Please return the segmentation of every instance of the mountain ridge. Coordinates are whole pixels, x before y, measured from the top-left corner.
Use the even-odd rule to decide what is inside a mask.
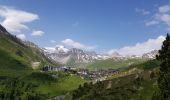
[[[111,59],[117,60],[134,59],[139,59],[137,58],[144,59],[155,59],[156,55],[158,54],[158,50],[154,50],[143,54],[144,55],[139,56],[135,55],[129,55],[125,56],[121,55],[117,52],[112,53],[111,55],[103,54],[99,54],[94,51],[86,51],[76,48],[69,48],[71,49],[66,48],[63,46],[59,46],[54,49],[48,48],[43,48],[44,53],[47,57],[56,62],[58,62],[64,64],[68,64],[69,62],[80,63],[89,63],[94,62],[98,60],[102,60]]]
[[[24,66],[22,67],[26,66],[24,67],[29,67],[34,69],[34,67],[36,68],[36,69],[41,67],[45,64],[53,64],[55,63],[50,61],[52,60],[50,60],[44,55],[42,51],[38,46],[31,42],[27,41],[23,41],[15,36],[11,34],[1,25],[0,26],[0,51],[3,52],[7,53],[8,54],[8,58],[7,56],[3,56],[7,58],[1,59],[0,60],[4,59],[2,60],[6,59],[5,61],[8,62],[9,61],[8,59],[13,59],[13,60],[18,62],[19,63],[23,63]],[[8,63],[7,63],[9,68],[13,67],[11,62],[11,66],[10,63],[10,62]],[[35,62],[39,62],[38,66],[33,66]],[[2,66],[0,67],[4,67],[6,66]]]

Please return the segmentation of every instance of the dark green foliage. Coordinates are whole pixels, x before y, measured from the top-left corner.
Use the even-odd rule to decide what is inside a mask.
[[[158,60],[154,59],[155,60],[149,60],[143,63],[139,64],[134,64],[127,68],[127,69],[136,68],[142,69],[145,70],[149,70],[154,68],[159,67],[160,62]]]
[[[156,77],[156,73],[155,72],[151,72],[150,77],[152,79]]]
[[[39,83],[45,83],[43,84],[50,82],[54,82],[57,80],[50,75],[46,73],[36,72],[31,73],[29,76],[26,77],[27,80],[31,80],[36,82]]]
[[[21,50],[17,50],[16,52],[16,56],[17,55],[21,57],[23,57],[23,52]]]
[[[159,50],[159,56],[158,54],[157,59],[161,62],[160,67],[160,75],[158,79],[158,85],[160,90],[160,94],[161,100],[165,100],[169,98],[170,96],[170,37],[168,33],[165,42],[164,40],[161,50]]]
[[[86,83],[82,86],[78,86],[80,87],[72,93],[72,99],[75,100],[149,100],[151,99],[154,92],[155,87],[153,85],[156,81],[156,79],[150,79],[150,71],[145,71],[140,74],[134,74],[123,77],[113,79],[95,83],[95,84],[90,83]]]
[[[16,37],[8,33],[7,33],[4,28],[0,33],[0,100],[43,100],[49,98],[47,93],[43,93],[37,92],[37,88],[38,88],[43,85],[47,85],[50,83],[56,83],[57,81],[50,74],[46,73],[40,73],[40,71],[36,69],[37,70],[33,70],[34,66],[32,66],[33,61],[34,62],[38,62],[42,63],[38,66],[41,67],[45,65],[45,64],[54,65],[58,66],[52,62],[47,58],[44,55],[38,48],[39,47],[30,46]],[[1,26],[0,24],[0,28],[2,28]]]
[[[9,100],[7,99],[14,100],[26,100],[24,99],[29,100],[44,100],[42,99],[46,98],[46,96],[42,94],[40,94],[34,91],[34,89],[38,86],[34,84],[29,82],[25,82],[21,80],[20,80],[17,78],[9,79],[9,78],[5,80],[1,80],[0,84],[4,87],[0,92],[0,99],[5,100]]]
[[[110,69],[108,68],[114,69],[118,69],[122,70],[128,68],[130,64],[137,65],[141,63],[143,63],[147,61],[149,59],[139,59],[131,58],[133,59],[128,59],[122,60],[124,59],[120,60],[110,59],[102,60],[98,60],[94,62],[87,65],[87,68],[94,70],[95,69]]]

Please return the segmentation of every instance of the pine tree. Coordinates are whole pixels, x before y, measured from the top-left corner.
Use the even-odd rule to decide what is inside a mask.
[[[159,55],[157,55],[156,59],[157,57],[157,61],[158,60],[161,62],[160,67],[160,74],[158,80],[158,86],[160,90],[160,94],[159,94],[161,99],[164,100],[168,100],[166,99],[170,98],[170,36],[168,33],[165,42],[164,40],[161,50],[159,50]]]

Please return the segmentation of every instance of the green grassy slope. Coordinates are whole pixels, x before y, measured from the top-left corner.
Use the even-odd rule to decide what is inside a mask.
[[[146,59],[133,59],[119,60],[109,59],[105,59],[107,60],[99,60],[93,63],[87,65],[87,68],[92,69],[106,69],[110,68],[115,69],[122,69],[127,67],[133,64],[137,64],[147,61]]]
[[[14,57],[8,53],[4,51],[0,50],[0,76],[16,77],[30,72],[33,70],[29,67],[28,67],[27,63],[25,63],[18,59]]]
[[[64,76],[63,78],[59,78],[57,81],[57,82],[50,84],[44,84],[37,88],[36,91],[37,91],[44,94],[48,94],[51,96],[49,97],[54,97],[54,96],[66,94],[66,93],[74,90],[78,88],[79,85],[84,83],[88,81],[81,79],[79,76],[73,75],[74,76],[68,75]]]
[[[17,59],[22,60],[29,64],[30,64],[31,61],[37,61],[48,62],[44,55],[36,48],[32,47],[29,47],[23,44],[20,39],[15,38],[15,36],[10,35],[6,35],[0,34],[0,46],[1,44],[0,49],[2,50],[9,53],[10,54],[14,56],[12,57],[19,58]]]
[[[126,70],[129,69],[136,68],[146,70],[152,69],[158,67],[160,63],[158,60],[154,59],[153,60],[149,60],[145,62],[138,64],[133,64],[126,69]]]
[[[67,92],[71,91],[77,88],[78,86],[86,81],[77,76],[71,76],[69,73],[68,75],[64,73],[46,73],[42,72],[38,69],[33,71],[32,62],[41,62],[41,64],[37,67],[41,68],[44,64],[51,64],[56,66],[59,64],[54,64],[43,55],[37,48],[24,45],[21,41],[14,36],[10,35],[11,34],[6,34],[0,31],[0,99],[7,100],[28,100],[26,99],[32,100],[36,99],[37,100],[42,100],[50,98],[58,95],[62,95]],[[51,75],[55,75],[59,77],[54,77]]]
[[[1,74],[0,75],[8,74],[12,74],[12,76],[14,76],[20,73],[22,69],[23,70],[31,70],[33,66],[32,65],[33,62],[41,62],[39,66],[38,66],[39,68],[45,64],[54,64],[44,56],[39,50],[39,49],[32,47],[27,46],[22,43],[21,40],[20,40],[14,36],[10,35],[11,34],[6,34],[2,32],[0,34],[0,70]],[[16,72],[16,74],[13,73]],[[5,74],[2,74],[3,73]]]
[[[91,100],[94,98],[98,100],[138,100],[151,100],[152,96],[157,88],[157,84],[158,70],[158,66],[156,65],[155,67],[155,63],[158,63],[154,60],[153,60],[137,65],[136,66],[131,68],[139,68],[145,70],[140,73],[137,73],[139,72],[129,75],[128,75],[121,77],[115,78],[108,80],[100,82],[98,82],[95,84],[83,84],[85,85],[78,88],[78,89],[71,93],[74,100]],[[148,63],[153,63],[149,65]]]
[[[2,33],[0,35],[0,74],[1,72],[0,76],[8,76],[15,77],[19,75],[21,73],[22,75],[22,72],[29,72],[26,70],[31,70],[31,68],[29,60],[28,61],[27,56],[24,55],[24,53],[28,55],[27,53],[23,51],[23,48],[26,48],[21,46],[21,45],[11,39],[10,38],[9,36],[5,35]],[[19,51],[23,52],[21,54],[23,55],[18,55],[17,52]]]
[[[55,73],[55,75],[60,76],[56,78],[52,77],[51,73],[33,72],[32,73],[25,75],[16,78],[4,77],[0,76],[0,99],[4,99],[2,98],[9,99],[18,99],[25,100],[29,99],[30,100],[34,99],[39,100],[45,100],[50,98],[54,98],[54,97],[59,95],[63,95],[78,88],[79,85],[82,84],[87,81],[82,79],[78,76],[73,75],[72,77],[70,74],[62,73]]]

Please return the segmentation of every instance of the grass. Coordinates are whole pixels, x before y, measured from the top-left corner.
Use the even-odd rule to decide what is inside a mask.
[[[31,100],[34,97],[39,98],[37,99],[44,100],[41,98],[51,98],[60,95],[64,95],[65,93],[73,91],[77,89],[81,85],[88,81],[83,79],[80,77],[75,75],[71,75],[66,73],[57,73],[59,72],[53,73],[45,73],[41,72],[38,70],[33,70],[31,66],[31,62],[41,61],[40,67],[44,65],[45,64],[51,64],[51,62],[47,60],[42,53],[36,48],[29,47],[24,45],[14,38],[11,38],[4,35],[0,34],[0,99],[5,96],[10,97],[10,99],[21,98],[27,98],[32,97]],[[91,91],[85,91],[85,94],[83,94],[82,98],[95,97],[95,93],[99,92],[99,93],[98,97],[103,96],[107,96],[111,96],[112,97],[114,93],[117,97],[122,96],[131,96],[135,99],[139,99],[137,95],[143,95],[145,100],[146,99],[151,98],[147,94],[152,95],[152,90],[156,87],[152,87],[152,83],[153,84],[155,80],[151,81],[150,80],[148,71],[144,71],[147,72],[142,74],[141,73],[142,77],[148,76],[140,83],[143,83],[139,85],[144,89],[137,91],[137,94],[133,94],[128,90],[133,90],[133,86],[137,86],[134,82],[136,78],[135,74],[127,76],[109,80],[98,84],[99,83],[92,85],[91,83],[89,90]],[[97,61],[88,65],[87,64],[87,68],[94,70],[95,69],[109,69],[107,68],[120,69],[125,68],[133,64],[136,65],[129,68],[132,68],[137,67],[142,68],[151,69],[154,67],[149,67],[154,64],[154,62],[150,63],[142,63],[146,61],[146,60],[141,59],[137,59],[117,60],[110,59],[106,60],[103,60]],[[111,89],[106,89],[107,85],[110,80],[112,84]],[[141,65],[139,66],[135,66],[140,63]],[[157,65],[156,63],[155,66]]]
[[[6,93],[5,94],[9,93],[12,94],[14,93],[10,93],[13,91],[15,92],[14,97],[21,97],[26,95],[27,97],[27,93],[31,94],[32,95],[40,95],[40,97],[42,97],[46,99],[56,97],[54,96],[64,95],[67,93],[72,91],[78,88],[79,86],[79,85],[83,84],[87,81],[78,76],[60,72],[60,73],[53,74],[59,76],[55,78],[53,76],[52,78],[52,73],[48,73],[33,71],[28,74],[22,74],[24,75],[16,78],[12,77],[12,78],[8,76],[9,77],[0,77],[1,78],[0,85],[0,99],[2,94]],[[12,87],[12,88],[9,87],[13,86]],[[14,85],[9,85],[12,84]],[[10,92],[8,92],[9,90]]]
[[[111,59],[108,59],[104,60],[99,60],[95,62],[88,65],[87,64],[87,68],[92,69],[90,70],[99,69],[110,69],[108,68],[117,69],[122,69],[126,68],[131,65],[133,64],[137,64],[147,61],[146,59],[132,59],[118,60]]]
[[[75,75],[71,76],[70,75],[66,77],[58,80],[58,82],[50,84],[44,84],[37,88],[37,91],[43,94],[49,94],[50,97],[54,97],[54,96],[66,94],[66,93],[74,90],[78,88],[80,84],[82,84],[86,82],[88,82],[82,79],[78,76]]]
[[[154,92],[157,88],[157,85],[154,85],[157,79],[158,78],[150,78],[150,71],[144,71],[140,74],[133,74],[122,77],[116,78],[110,80],[102,81],[104,82],[99,82],[95,84],[91,84],[85,85],[77,90],[75,90],[72,94],[74,99],[77,100],[87,100],[91,99],[95,97],[98,100],[108,100],[112,99],[117,100],[151,100],[152,96]],[[109,89],[108,87],[109,85]]]
[[[75,75],[71,76],[70,74],[62,73],[44,73],[37,69],[38,70],[33,70],[32,67],[31,63],[34,62],[41,62],[41,63],[39,67],[40,69],[43,65],[48,64],[57,66],[59,64],[55,64],[48,60],[37,48],[31,47],[24,45],[21,41],[14,37],[9,35],[9,36],[4,34],[0,34],[0,99],[4,98],[5,95],[7,100],[8,99],[26,99],[30,98],[30,100],[33,99],[38,99],[43,100],[42,98],[46,99],[55,96],[59,95],[63,95],[63,94],[71,91],[77,89],[77,87],[81,84],[82,84],[87,81],[80,78],[80,77]],[[59,77],[55,78],[51,75],[56,75]]]
[[[131,72],[130,70],[136,69],[133,73],[124,75],[120,77],[108,77],[110,78],[106,80],[101,82],[98,82],[94,84],[87,84],[82,87],[80,87],[76,90],[72,92],[72,94],[68,97],[73,97],[73,99],[78,100],[90,100],[94,98],[98,100],[113,100],[111,99],[118,100],[151,100],[154,93],[158,88],[157,81],[159,69],[158,70],[159,62],[156,60],[151,60],[141,63],[132,65],[123,70],[122,72]]]
[[[24,64],[28,67],[32,67],[31,63],[34,62],[41,62],[40,66],[38,67],[42,67],[45,64],[52,64],[40,51],[39,49],[32,47],[27,46],[25,45],[19,40],[13,36],[11,35],[7,36],[7,35],[0,34],[0,55],[4,56],[3,55],[4,52],[9,55],[6,58],[0,57],[5,60],[4,61],[6,60],[6,63],[9,59],[7,58],[13,58],[17,60],[18,62],[22,62]]]
[[[25,62],[21,59],[18,59],[14,56],[4,51],[0,50],[0,57],[1,55],[0,60],[0,76],[4,76],[15,77],[28,73],[32,71],[30,67],[29,68],[27,63],[23,63]]]
[[[157,67],[161,64],[160,63],[158,60],[154,59],[153,60],[149,60],[145,62],[138,64],[134,64],[128,67],[127,69],[138,68],[138,69],[149,70]]]

